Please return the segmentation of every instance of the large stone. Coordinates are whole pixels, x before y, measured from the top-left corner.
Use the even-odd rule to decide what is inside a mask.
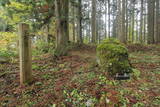
[[[101,44],[98,45],[97,50],[97,55],[99,59],[100,64],[100,68],[101,67],[103,71],[105,71],[109,72],[110,75],[115,76],[118,74],[123,75],[123,74],[132,72],[132,70],[131,66],[129,62],[128,56],[128,51],[126,47],[121,43],[117,40],[113,39],[106,39],[108,40],[104,40]]]

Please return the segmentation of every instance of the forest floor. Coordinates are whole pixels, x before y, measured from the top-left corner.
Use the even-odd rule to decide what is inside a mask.
[[[129,58],[133,67],[140,71],[140,75],[138,71],[130,80],[118,81],[114,80],[106,76],[106,73],[100,71],[96,63],[96,55],[94,47],[82,47],[76,50],[72,50],[68,56],[64,56],[59,58],[58,59],[49,54],[46,54],[38,56],[34,56],[32,65],[33,71],[33,75],[34,81],[29,85],[24,86],[20,86],[19,81],[19,63],[18,59],[11,62],[10,63],[0,64],[0,107],[64,107],[85,107],[90,105],[98,107],[160,107],[160,46],[147,46],[133,45],[129,45],[128,47],[130,54]]]

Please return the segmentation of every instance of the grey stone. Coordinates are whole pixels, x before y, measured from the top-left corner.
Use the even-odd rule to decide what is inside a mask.
[[[0,63],[5,63],[9,62],[9,59],[5,57],[0,57]]]

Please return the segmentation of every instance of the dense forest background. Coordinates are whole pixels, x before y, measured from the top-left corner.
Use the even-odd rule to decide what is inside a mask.
[[[82,43],[99,43],[105,38],[114,37],[118,38],[121,42],[128,43],[148,43],[150,44],[159,43],[160,39],[159,34],[160,36],[159,17],[159,0],[71,0],[65,2],[60,3],[61,7],[65,8],[63,13],[61,9],[61,16],[66,18],[68,24],[69,38],[67,37],[70,41]],[[0,18],[1,22],[0,31],[10,31],[15,32],[17,27],[17,23],[24,22],[29,24],[34,35],[40,35],[45,38],[45,36],[50,36],[54,38],[56,35],[56,25],[57,21],[55,1],[53,0],[45,0],[47,1],[39,0],[34,1],[28,0],[24,0],[20,1],[16,0],[1,0],[1,13]],[[45,31],[45,35],[43,34]]]
[[[159,107],[160,103],[160,0],[0,0],[0,107]]]

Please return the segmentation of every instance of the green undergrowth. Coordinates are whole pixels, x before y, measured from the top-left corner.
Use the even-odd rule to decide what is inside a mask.
[[[34,44],[34,48],[32,50],[32,55],[35,56],[44,54],[49,53],[53,54],[55,50],[55,43],[54,42],[50,43],[49,41],[49,43],[43,40],[39,40]]]
[[[13,51],[5,50],[0,50],[0,57],[10,58],[13,57],[17,56],[17,52]]]
[[[159,90],[160,78],[159,69],[160,71],[160,66],[158,62],[159,58],[159,52],[148,51],[150,52],[131,52],[129,58],[134,69],[132,75],[130,80],[123,80],[119,81],[108,77],[106,72],[100,72],[99,66],[92,60],[88,61],[78,56],[64,56],[57,59],[52,59],[53,57],[45,54],[39,57],[33,55],[33,65],[32,63],[33,74],[35,81],[29,86],[23,87],[19,87],[19,78],[18,74],[12,74],[6,73],[2,74],[0,82],[0,96],[2,97],[0,100],[0,106],[9,107],[7,106],[28,107],[39,107],[43,106],[50,107],[103,107],[149,107],[158,107],[160,103]],[[1,64],[0,67],[5,71],[18,71],[17,67],[15,68],[13,67],[19,66],[17,62],[17,65],[13,64]],[[147,63],[141,62],[144,58]]]

